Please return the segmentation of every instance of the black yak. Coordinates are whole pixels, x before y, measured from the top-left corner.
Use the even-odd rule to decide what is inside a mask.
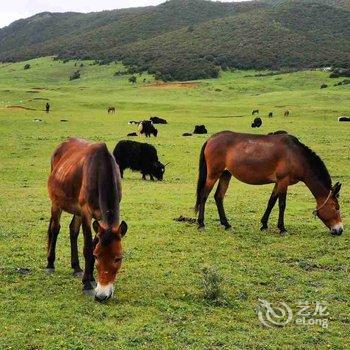
[[[123,173],[125,169],[129,168],[134,171],[140,171],[142,175],[142,179],[146,180],[146,175],[149,175],[151,180],[153,181],[155,176],[159,180],[163,180],[163,176],[165,171],[165,167],[160,161],[159,163],[157,152],[154,146],[150,145],[150,144],[127,140],[123,140],[118,142],[113,152],[114,157],[120,169],[121,176],[123,179]]]
[[[206,134],[208,133],[206,128],[205,125],[196,125],[194,130],[193,133],[194,134]]]
[[[154,127],[152,122],[148,120],[144,120],[139,124],[139,128],[140,134],[145,134],[147,138],[148,137],[150,137],[152,133],[153,135],[153,136],[157,137],[158,131],[155,127]]]
[[[150,122],[151,120],[153,124],[167,124],[167,121],[165,119],[155,116],[154,117],[150,117]]]
[[[252,115],[259,114],[259,110],[253,110],[252,113]]]
[[[273,117],[273,112],[269,112],[269,113],[268,117],[271,118]]]
[[[342,116],[338,118],[338,121],[341,122],[350,122],[350,117],[346,116]]]
[[[262,124],[262,119],[258,117],[257,119],[256,117],[251,125],[252,128],[259,128]]]

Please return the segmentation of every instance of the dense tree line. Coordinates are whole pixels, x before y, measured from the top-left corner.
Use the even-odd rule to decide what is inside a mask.
[[[225,70],[233,68],[278,69],[286,68],[295,69],[328,66],[350,68],[350,10],[345,0],[299,0],[295,1],[267,0],[237,3],[218,3],[201,0],[171,0],[159,6],[88,14],[54,14],[46,13],[37,15],[27,20],[18,21],[0,31],[0,60],[14,61],[47,55],[56,55],[62,59],[80,58],[96,60],[97,64],[106,64],[115,60],[121,60],[128,68],[128,75],[146,71],[165,81],[178,80],[192,80],[217,76],[220,68]]]

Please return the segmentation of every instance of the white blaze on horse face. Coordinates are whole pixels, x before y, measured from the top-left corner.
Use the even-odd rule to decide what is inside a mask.
[[[113,296],[114,290],[113,284],[103,285],[102,285],[99,283],[98,283],[96,288],[95,289],[95,297],[99,299],[105,299],[110,298]]]
[[[339,232],[339,231],[343,231],[344,227],[343,228],[343,223],[341,222],[340,222],[335,225],[331,227],[332,231]]]

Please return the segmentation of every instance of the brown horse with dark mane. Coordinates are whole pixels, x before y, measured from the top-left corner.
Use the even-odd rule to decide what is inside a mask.
[[[120,223],[119,207],[121,198],[121,182],[119,169],[104,143],[90,143],[86,141],[72,138],[62,143],[55,151],[51,160],[51,172],[48,182],[48,189],[51,202],[51,217],[48,232],[48,262],[46,271],[50,272],[54,271],[56,241],[60,228],[60,219],[62,210],[74,215],[70,225],[71,263],[75,275],[81,275],[82,271],[79,264],[77,242],[80,226],[82,226],[84,238],[84,248],[85,268],[82,281],[84,286],[84,290],[91,291],[96,286],[93,274],[95,259],[98,275],[98,283],[94,293],[97,301],[107,301],[113,294],[113,283],[122,263],[122,247],[121,240],[127,230],[127,226],[124,221]],[[92,239],[91,224],[92,219],[96,219],[92,225],[96,233],[95,240]]]
[[[343,226],[340,215],[338,200],[341,184],[337,183],[332,187],[331,178],[323,161],[310,149],[293,136],[285,133],[275,133],[267,135],[256,135],[224,131],[214,135],[203,145],[200,156],[198,185],[197,192],[196,212],[199,212],[198,223],[200,228],[204,227],[204,214],[206,201],[215,183],[220,180],[215,195],[215,199],[221,223],[227,229],[231,227],[227,220],[224,209],[223,200],[232,176],[245,183],[255,185],[275,183],[267,208],[261,220],[262,225],[261,230],[267,229],[269,216],[278,198],[279,201],[279,212],[278,227],[281,233],[285,233],[284,214],[286,203],[287,187],[303,181],[310,190],[317,201],[315,213],[331,231],[332,235],[341,235],[343,231]]]

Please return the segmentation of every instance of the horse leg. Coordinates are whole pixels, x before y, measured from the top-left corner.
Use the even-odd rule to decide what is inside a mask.
[[[284,224],[284,214],[286,206],[286,201],[287,189],[285,188],[279,192],[279,212],[278,227],[280,231],[281,234],[286,234],[287,232],[287,231]]]
[[[261,231],[266,230],[268,227],[268,223],[269,217],[274,206],[278,198],[277,188],[277,184],[275,184],[275,185],[269,200],[268,203],[266,210],[261,220],[262,228],[261,226]]]
[[[83,215],[82,218],[82,226],[84,238],[84,249],[85,267],[84,274],[82,279],[83,285],[83,289],[88,291],[94,289],[94,285],[95,280],[93,276],[94,264],[93,248],[93,244],[91,228],[91,217]]]
[[[81,224],[81,217],[76,215],[74,215],[69,227],[70,228],[70,232],[71,254],[71,266],[73,270],[74,270],[73,275],[77,277],[81,277],[83,272],[81,268],[80,267],[78,254],[78,250],[77,241]]]
[[[55,254],[57,238],[58,235],[60,230],[60,219],[62,211],[61,209],[52,207],[51,210],[51,216],[49,225],[48,230],[48,248],[47,263],[46,272],[50,273],[55,271],[55,267],[54,265],[55,261]]]
[[[207,176],[206,183],[202,191],[200,203],[198,207],[199,214],[198,215],[198,225],[200,229],[205,227],[204,221],[205,205],[206,202],[208,197],[218,178],[219,177],[211,177]]]
[[[225,226],[225,230],[231,228],[231,226],[228,222],[226,216],[223,203],[224,197],[229,185],[232,176],[230,172],[226,170],[225,170],[220,177],[218,186],[214,196],[216,203],[218,211],[221,224]]]

